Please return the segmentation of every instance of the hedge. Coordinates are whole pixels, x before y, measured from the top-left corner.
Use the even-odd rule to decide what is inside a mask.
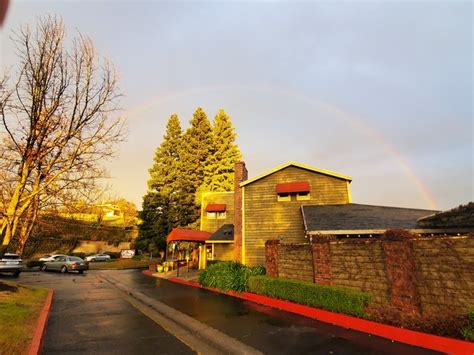
[[[469,325],[461,330],[461,333],[466,340],[470,341],[474,341],[474,306],[471,306],[468,311],[469,323]]]
[[[40,267],[44,264],[44,261],[35,260],[31,260],[29,261],[28,261],[26,265],[28,269],[29,268]]]
[[[339,313],[342,313],[362,317],[366,317],[365,309],[371,298],[370,294],[351,289],[340,287],[321,285],[312,283],[293,280],[263,276],[253,276],[249,278],[248,287],[249,291],[258,294],[290,301],[309,306],[323,309]]]
[[[221,289],[221,290],[226,291],[232,290],[239,292],[243,292],[248,290],[248,281],[251,276],[260,275],[265,275],[265,268],[262,266],[252,267],[248,267],[236,262],[218,262],[207,267],[199,276],[199,282],[202,286]]]

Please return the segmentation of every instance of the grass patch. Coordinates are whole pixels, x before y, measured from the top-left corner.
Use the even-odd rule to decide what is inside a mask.
[[[120,260],[116,260],[104,262],[99,262],[89,263],[89,270],[115,270],[130,269],[147,268],[151,260],[122,259],[118,259]]]
[[[323,309],[339,313],[343,313],[360,317],[366,317],[365,309],[371,298],[370,294],[343,287],[329,286],[294,280],[279,278],[275,278],[264,276],[254,276],[250,278],[248,283],[250,292],[276,298],[290,301],[309,306]]]
[[[1,280],[0,285],[6,286],[1,289],[12,289],[17,288],[15,292],[4,291],[0,292],[0,353],[9,354],[22,354],[26,353],[32,337],[40,311],[44,304],[48,291],[47,289],[41,288],[34,289],[25,287],[12,282]]]

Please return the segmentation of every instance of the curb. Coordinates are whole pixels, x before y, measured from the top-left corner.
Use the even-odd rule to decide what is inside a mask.
[[[41,309],[39,317],[33,337],[28,350],[28,355],[36,355],[41,353],[41,348],[44,336],[46,331],[46,327],[49,316],[51,309],[54,291],[50,289],[45,302],[42,309]]]
[[[474,354],[474,343],[415,331],[387,325],[367,320],[336,313],[298,304],[288,301],[277,299],[248,292],[239,293],[234,291],[223,291],[216,289],[204,287],[197,283],[176,278],[168,278],[169,281],[181,284],[204,289],[238,298],[254,302],[260,304],[300,315],[327,323],[371,334],[410,345],[451,354],[468,355]]]

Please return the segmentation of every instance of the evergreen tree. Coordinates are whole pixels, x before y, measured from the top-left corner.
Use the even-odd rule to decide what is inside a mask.
[[[176,114],[172,114],[169,119],[167,125],[166,133],[163,141],[157,149],[154,156],[154,163],[151,169],[149,169],[150,177],[148,184],[149,190],[143,199],[141,215],[142,223],[139,227],[140,232],[136,242],[136,247],[141,248],[148,249],[151,243],[159,249],[163,249],[165,244],[165,238],[172,228],[186,225],[192,222],[196,219],[196,209],[193,199],[189,198],[185,179],[181,178],[181,168],[179,151],[182,140],[182,132],[179,120]]]
[[[232,191],[234,180],[234,164],[241,159],[241,153],[235,141],[236,136],[235,131],[230,118],[222,108],[215,117],[213,124],[212,137],[213,139],[212,152],[209,156],[205,166],[205,176],[202,191]]]
[[[148,189],[165,195],[169,195],[178,189],[179,161],[179,149],[182,139],[182,129],[177,115],[173,114],[169,118],[166,129],[166,133],[163,141],[156,151],[154,157],[154,163],[151,169],[149,169],[150,179],[148,182]]]
[[[186,186],[186,193],[194,199],[194,195],[204,182],[204,168],[211,152],[213,142],[212,137],[212,131],[210,123],[205,112],[198,106],[190,122],[190,128],[187,129],[183,136],[180,152],[180,162],[181,168],[180,170],[181,178],[187,182],[182,186]]]

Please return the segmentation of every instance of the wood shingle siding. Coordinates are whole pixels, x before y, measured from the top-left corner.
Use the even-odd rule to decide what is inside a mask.
[[[234,220],[234,196],[233,192],[205,192],[202,198],[201,215],[201,231],[207,231],[212,233],[216,231],[225,224],[233,224]],[[226,205],[226,218],[224,219],[215,218],[211,219],[207,218],[206,205],[213,204]]]
[[[243,262],[249,265],[263,265],[265,261],[264,244],[266,240],[282,238],[285,243],[300,243],[305,241],[304,225],[300,207],[304,205],[331,204],[342,204],[349,203],[349,194],[347,180],[292,166],[287,167],[244,186],[245,193],[244,210],[244,230],[245,258]],[[276,184],[295,181],[308,181],[310,185],[310,200],[298,201],[293,196],[291,201],[281,202],[277,201]]]

